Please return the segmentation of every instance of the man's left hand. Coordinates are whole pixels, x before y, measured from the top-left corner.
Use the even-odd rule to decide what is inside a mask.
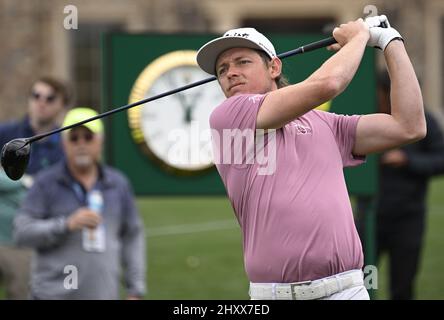
[[[370,38],[367,43],[368,46],[375,47],[381,49],[383,52],[387,46],[391,41],[395,39],[399,39],[403,40],[399,32],[395,29],[391,27],[387,17],[384,14],[379,16],[375,16],[366,18],[365,21],[370,29]]]

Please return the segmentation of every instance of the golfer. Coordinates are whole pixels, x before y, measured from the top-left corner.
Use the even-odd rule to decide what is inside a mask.
[[[227,132],[255,132],[255,137],[275,135],[263,148],[275,153],[275,170],[267,174],[261,173],[259,162],[248,162],[247,147],[231,141],[214,144],[214,153],[224,159],[216,164],[242,230],[245,269],[250,282],[250,299],[370,299],[362,280],[363,250],[355,227],[342,167],[359,165],[364,162],[367,154],[379,152],[422,139],[427,133],[420,87],[400,34],[390,26],[386,16],[377,16],[364,20],[360,19],[339,26],[332,31],[337,43],[329,48],[338,51],[304,81],[293,85],[284,86],[282,79],[282,65],[271,42],[254,28],[233,29],[204,45],[197,54],[197,62],[204,71],[215,75],[227,99],[212,112],[210,122],[214,138],[228,136]],[[317,106],[334,98],[344,91],[356,73],[367,45],[382,49],[391,81],[391,114],[341,115],[313,110]],[[245,162],[233,161],[227,164],[227,154]]]

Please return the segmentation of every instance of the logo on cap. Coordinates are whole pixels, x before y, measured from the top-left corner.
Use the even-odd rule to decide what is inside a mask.
[[[232,37],[238,37],[247,38],[251,35],[247,33],[241,33],[243,34],[235,32],[236,33],[232,34],[227,33],[226,32],[225,37],[229,36]]]

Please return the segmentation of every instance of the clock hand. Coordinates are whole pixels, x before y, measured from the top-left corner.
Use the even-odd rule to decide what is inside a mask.
[[[176,96],[178,99],[182,108],[183,108],[185,113],[187,112],[187,105],[185,96],[182,92],[178,92]],[[168,84],[169,86],[174,88],[175,87],[177,86],[171,74],[168,74],[167,78]]]
[[[187,96],[182,92],[177,92],[177,97],[180,102],[180,104],[184,111],[184,122],[188,124],[191,123],[192,117],[192,110],[194,107],[194,100],[192,104],[188,104],[187,100]],[[176,83],[173,78],[171,74],[169,74],[167,78],[168,82],[171,87],[176,87]],[[201,92],[202,91],[199,91],[198,96],[200,96]]]
[[[192,117],[192,111],[194,107],[193,104],[190,104],[186,101],[188,100],[186,96],[183,96],[183,105],[185,113],[185,117],[184,122],[188,124],[191,123]]]
[[[191,103],[186,106],[185,121],[188,123],[190,123],[192,119],[192,113],[196,105],[197,101],[200,97],[201,96],[203,91],[201,90],[200,89],[197,93],[192,96],[193,97],[191,101]]]
[[[198,92],[192,96],[191,105],[194,109],[195,105],[196,107],[197,101],[201,96],[203,92],[203,90],[198,90],[200,91],[196,91]]]
[[[191,115],[192,111],[192,107],[188,106],[187,106],[185,110],[185,121],[187,124],[191,123],[192,118]]]

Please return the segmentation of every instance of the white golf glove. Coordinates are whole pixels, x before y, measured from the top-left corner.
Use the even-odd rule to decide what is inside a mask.
[[[370,37],[367,43],[367,46],[375,47],[380,49],[384,51],[386,47],[392,40],[399,39],[403,41],[403,39],[397,30],[391,27],[387,18],[384,14],[379,16],[375,16],[366,18],[365,21],[369,27]]]

